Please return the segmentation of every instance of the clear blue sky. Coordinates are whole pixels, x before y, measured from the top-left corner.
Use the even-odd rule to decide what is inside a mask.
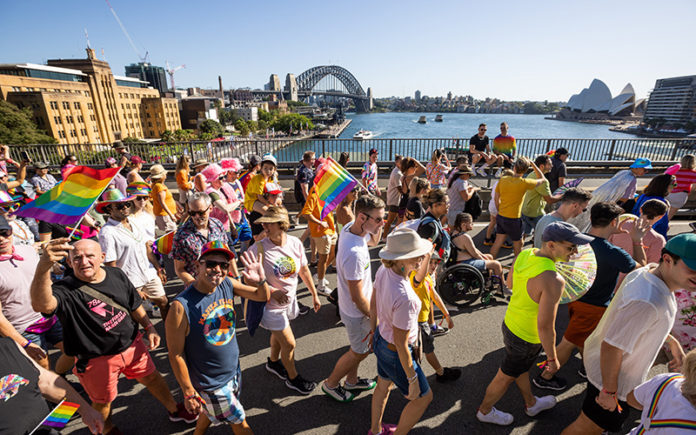
[[[603,80],[615,96],[628,81],[632,83],[639,97],[646,96],[657,78],[696,74],[696,34],[693,30],[696,3],[692,0],[640,0],[531,1],[463,1],[359,0],[343,2],[317,1],[200,1],[110,0],[140,51],[149,51],[152,63],[163,66],[167,59],[172,65],[187,64],[176,76],[177,86],[217,87],[217,76],[221,74],[225,88],[262,87],[271,73],[277,73],[283,82],[288,71],[298,74],[315,65],[338,64],[352,72],[365,89],[372,86],[375,96],[407,96],[419,88],[424,95],[471,95],[476,98],[493,97],[509,100],[566,100],[596,78]],[[101,49],[116,74],[124,74],[124,65],[139,61],[104,0],[3,1],[0,17],[0,63],[29,62],[42,63],[51,58],[84,57],[85,38],[83,29],[87,27],[91,44],[101,59]]]

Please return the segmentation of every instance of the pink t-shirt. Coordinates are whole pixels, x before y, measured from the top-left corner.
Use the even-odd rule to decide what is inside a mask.
[[[654,230],[650,228],[643,238],[643,245],[648,263],[658,263],[660,259],[662,249],[666,244],[665,238]],[[609,237],[608,241],[613,244],[623,249],[633,257],[633,242],[629,234],[623,233],[619,233]],[[619,228],[630,232],[634,224],[634,221],[624,221]],[[626,274],[620,272],[615,290],[619,288]]]
[[[39,256],[33,246],[27,245],[15,245],[15,253],[23,257],[23,261],[15,260],[8,260],[0,261],[0,302],[2,306],[2,313],[19,333],[23,333],[28,326],[44,318],[41,314],[34,311],[31,304],[30,287],[39,260]]]
[[[421,309],[421,301],[413,289],[408,279],[398,275],[389,268],[381,265],[377,272],[373,286],[376,297],[376,307],[379,324],[379,335],[390,343],[394,345],[394,327],[409,331],[409,343],[416,343],[418,336],[418,315]]]
[[[677,185],[672,191],[672,193],[683,192],[689,193],[691,190],[691,185],[696,183],[696,171],[690,169],[682,168],[675,173],[676,181]]]
[[[295,300],[298,281],[298,273],[301,267],[308,265],[304,247],[301,241],[296,237],[288,235],[284,246],[278,246],[266,238],[254,244],[249,250],[251,253],[258,255],[258,244],[263,244],[263,254],[264,258],[263,263],[264,270],[268,284],[275,289],[284,291],[288,296],[288,302],[285,304],[279,304],[272,297],[266,304],[266,309],[286,309]]]

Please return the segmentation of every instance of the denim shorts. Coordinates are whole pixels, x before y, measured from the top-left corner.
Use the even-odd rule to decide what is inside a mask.
[[[373,346],[374,352],[377,358],[378,374],[381,378],[392,381],[398,388],[404,396],[408,396],[409,385],[408,380],[400,361],[398,353],[388,348],[388,342],[379,335],[379,328],[376,328],[374,335]],[[424,396],[430,389],[427,379],[420,366],[412,357],[412,362],[419,384],[421,392],[420,397]]]
[[[63,330],[60,321],[58,321],[48,330],[39,334],[25,331],[22,336],[36,344],[46,351],[48,351],[50,347],[55,345],[63,341]]]
[[[485,260],[470,258],[472,259],[463,260],[457,263],[467,264],[481,271],[486,271],[486,264]]]
[[[537,357],[542,349],[541,343],[530,343],[516,336],[503,322],[502,327],[505,355],[500,368],[505,375],[516,378],[530,370],[533,366]]]

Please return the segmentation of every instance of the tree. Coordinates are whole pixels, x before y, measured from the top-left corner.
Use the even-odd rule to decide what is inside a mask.
[[[33,112],[28,108],[20,109],[8,102],[4,101],[0,101],[0,143],[9,144],[52,144],[57,143],[56,139],[50,136],[43,130],[39,130],[33,120]]]
[[[289,133],[292,125],[292,131],[294,132],[298,131],[302,128],[314,129],[314,126],[310,120],[306,116],[300,115],[296,113],[289,113],[281,116],[273,122],[272,127],[274,127],[276,131],[283,131]]]
[[[174,140],[178,142],[189,141],[187,140],[192,140],[195,136],[193,131],[189,129],[179,129],[174,132]]]
[[[247,123],[241,118],[236,121],[234,126],[237,131],[243,136],[247,136],[250,131]]]
[[[223,126],[217,121],[213,119],[207,119],[201,123],[198,129],[200,133],[204,133],[211,134],[216,137],[223,134],[224,130]]]
[[[175,141],[174,132],[171,132],[173,131],[166,129],[168,130],[163,131],[160,138],[162,142],[173,142]]]
[[[252,132],[256,132],[259,128],[258,123],[259,122],[251,120],[247,122],[247,126],[248,126],[250,131]]]
[[[233,109],[222,109],[218,111],[218,117],[222,125],[233,125],[239,117],[237,111]]]
[[[125,143],[145,143],[145,141],[139,138],[135,137],[128,136],[128,137],[122,139],[122,142]]]
[[[258,119],[261,120],[266,121],[264,122],[269,123],[273,121],[273,114],[264,110],[260,108],[258,110]]]
[[[265,131],[268,127],[268,123],[265,121],[261,119],[258,122],[258,130],[263,131]]]

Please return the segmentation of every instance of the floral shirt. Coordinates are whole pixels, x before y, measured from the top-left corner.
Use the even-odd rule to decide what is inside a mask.
[[[682,289],[675,291],[675,296],[677,303],[677,316],[671,333],[681,344],[685,352],[689,352],[692,349],[696,348],[696,291],[692,292]]]
[[[173,245],[171,256],[175,260],[183,261],[185,264],[185,271],[196,277],[197,268],[196,263],[202,247],[209,241],[221,241],[227,244],[229,243],[228,236],[223,227],[222,223],[213,217],[209,217],[208,230],[208,236],[206,239],[196,228],[191,218],[181,225],[174,236]]]
[[[366,181],[366,186],[369,192],[374,194],[377,191],[378,185],[377,186],[378,172],[377,163],[372,163],[368,161],[364,164],[362,172],[362,179]]]
[[[31,178],[31,183],[36,190],[47,191],[54,187],[57,183],[56,179],[50,174],[46,174],[46,178],[41,177],[37,175]]]
[[[446,174],[449,168],[441,163],[433,164],[432,161],[427,164],[426,169],[426,173],[427,179],[431,186],[437,185],[441,187],[446,187],[447,181]]]

